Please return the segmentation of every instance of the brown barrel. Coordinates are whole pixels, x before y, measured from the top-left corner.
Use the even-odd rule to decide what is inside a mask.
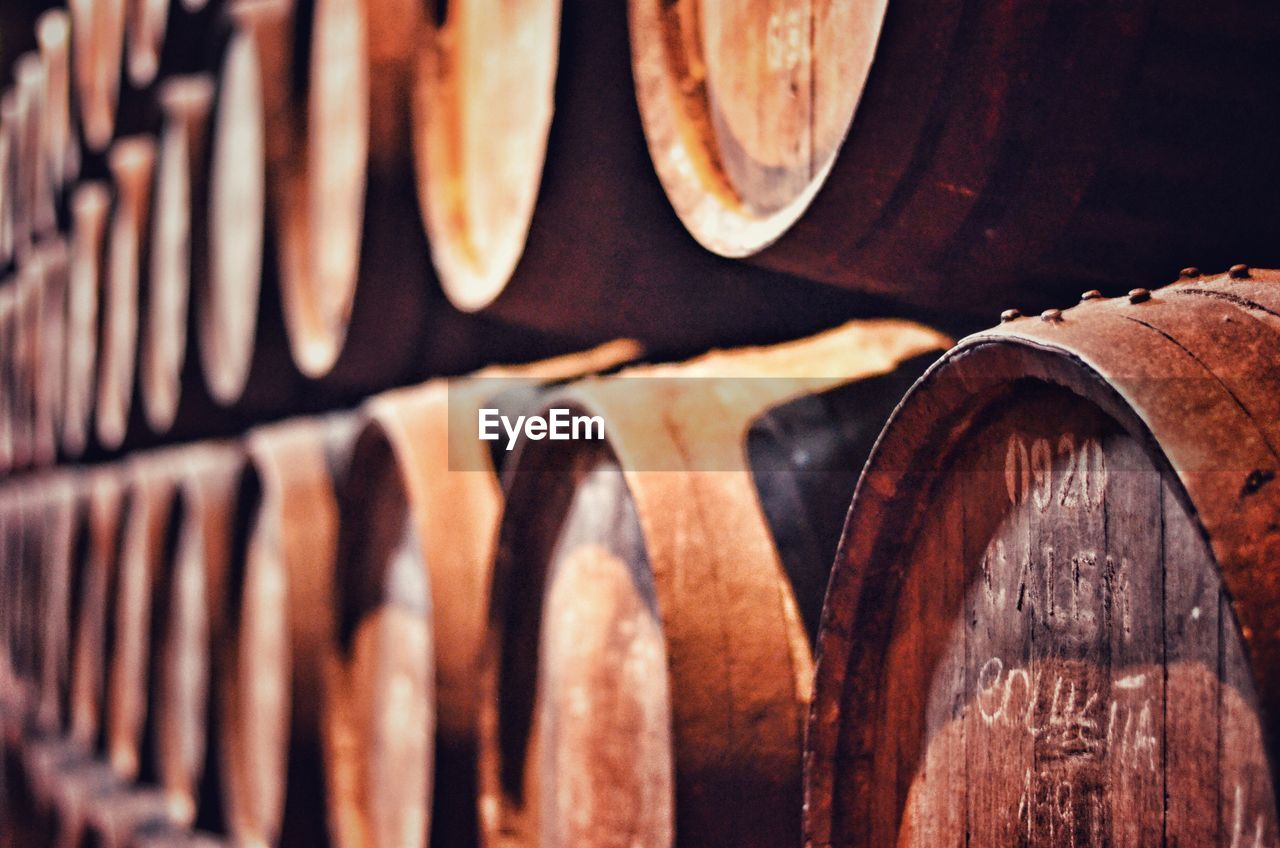
[[[142,749],[154,746],[154,726],[159,722],[149,696],[162,647],[152,622],[162,619],[161,603],[168,603],[172,562],[176,535],[174,507],[183,453],[180,449],[132,455],[126,462],[130,483],[121,532],[113,615],[112,663],[107,675],[107,725],[105,731],[107,760],[124,782],[155,782],[155,765]]]
[[[6,90],[0,97],[0,267],[8,267],[14,258],[14,170],[16,162],[15,116],[14,101],[11,90]]]
[[[155,150],[155,142],[147,136],[129,136],[112,144],[109,160],[116,191],[108,233],[102,303],[101,335],[99,342],[97,392],[94,414],[98,444],[106,450],[113,451],[121,447],[130,433],[135,413],[135,387],[140,303],[147,263]]]
[[[25,844],[40,837],[42,823],[31,799],[32,793],[22,769],[20,745],[23,737],[32,727],[33,712],[39,696],[39,682],[30,661],[31,634],[34,624],[29,605],[33,584],[32,571],[27,561],[30,524],[35,523],[28,504],[34,484],[29,478],[6,486],[0,494],[0,541],[3,558],[0,562],[0,583],[3,587],[5,602],[0,621],[0,640],[4,645],[0,668],[0,820],[0,840],[7,840],[4,844]]]
[[[46,464],[56,459],[63,423],[63,379],[67,341],[66,322],[69,279],[69,256],[66,240],[59,235],[46,240],[39,246],[33,260],[39,279],[38,345],[33,404],[35,454]]]
[[[12,382],[13,438],[14,465],[25,468],[48,457],[37,455],[35,424],[35,397],[39,350],[40,275],[37,262],[26,262],[16,273],[12,281],[15,299],[12,332],[12,358],[10,366],[13,370]]]
[[[217,431],[227,418],[209,395],[196,346],[197,328],[193,326],[193,303],[208,285],[208,154],[209,126],[215,83],[208,74],[171,77],[158,86],[166,118],[158,148],[146,305],[139,366],[141,400],[150,431],[171,438]],[[201,316],[208,320],[217,320],[206,312]]]
[[[16,293],[10,279],[0,280],[0,472],[8,473],[15,467],[14,420],[14,399],[15,361],[13,357],[14,328],[16,305]]]
[[[580,441],[523,440],[505,476],[507,499],[493,571],[486,641],[480,673],[479,812],[484,844],[799,845],[801,743],[812,675],[811,616],[838,536],[839,515],[879,421],[898,396],[893,378],[900,367],[919,373],[919,356],[943,349],[948,340],[931,330],[901,321],[857,322],[793,344],[712,354],[682,365],[643,368],[571,385],[538,405],[603,419],[604,438]]]
[[[9,698],[18,728],[24,728],[32,711],[38,693],[39,651],[38,639],[40,598],[39,581],[41,568],[42,534],[41,492],[36,478],[27,477],[14,487],[8,505],[5,529],[6,573],[5,577],[6,593],[12,600],[7,611],[7,651],[10,681],[15,688]]]
[[[171,823],[182,829],[198,826],[221,833],[223,817],[218,759],[214,742],[218,701],[218,647],[225,637],[223,623],[230,552],[237,518],[236,501],[245,462],[241,447],[231,443],[202,443],[188,448],[183,456],[176,511],[175,540],[169,569],[167,597],[156,601],[160,616],[154,632],[163,647],[152,687],[160,724],[156,731],[157,773]]]
[[[325,844],[326,825],[321,736],[321,706],[323,702],[323,659],[334,632],[333,577],[338,521],[335,487],[355,435],[355,416],[335,415],[323,418],[298,419],[253,430],[245,437],[249,461],[237,498],[237,532],[233,535],[226,618],[226,638],[217,649],[221,656],[218,748],[228,835],[241,844]]]
[[[35,725],[41,733],[64,733],[69,725],[72,632],[77,613],[78,583],[82,561],[77,549],[85,531],[86,513],[85,484],[79,472],[69,469],[51,471],[40,483],[43,493],[43,533],[40,587],[39,651],[40,655],[39,685],[35,713]]]
[[[124,0],[126,20],[125,55],[128,80],[132,85],[140,88],[148,86],[155,80],[160,69],[160,61],[163,50],[165,31],[168,23],[170,0]]]
[[[79,172],[81,158],[78,131],[72,112],[71,77],[70,15],[65,8],[52,8],[42,13],[36,22],[36,35],[43,74],[44,89],[42,98],[43,156],[53,191],[59,196],[68,191]]]
[[[502,492],[488,445],[447,435],[460,421],[473,428],[476,409],[497,392],[527,392],[544,383],[616,366],[637,354],[633,342],[615,342],[590,351],[524,366],[487,368],[472,380],[435,381],[371,398],[340,497],[335,579],[336,625],[325,653],[324,738],[331,835],[341,845],[466,845],[474,843],[475,667],[483,640],[484,605]]]
[[[488,0],[458,0],[447,5],[417,39],[420,53],[414,108],[414,144],[421,207],[436,271],[446,294],[459,308],[590,343],[626,334],[667,355],[687,355],[728,339],[741,343],[773,341],[813,332],[856,314],[857,306],[832,291],[711,256],[690,238],[672,212],[645,152],[630,70],[625,11],[620,4],[586,0],[536,0],[507,6]]]
[[[106,184],[94,181],[78,184],[70,196],[71,225],[65,325],[67,339],[64,356],[61,447],[65,455],[76,458],[83,454],[89,443],[96,384],[100,289],[105,276],[105,237],[110,209],[110,195]]]
[[[124,54],[126,0],[69,0],[68,5],[71,17],[71,37],[72,65],[79,124],[86,145],[91,152],[100,153],[106,150],[116,132],[116,115],[120,100]]]
[[[673,205],[692,234],[711,250],[805,276],[925,305],[987,306],[1019,286],[1034,303],[1081,283],[1121,285],[1137,274],[1160,274],[1179,257],[1226,263],[1238,256],[1269,258],[1275,251],[1276,171],[1267,141],[1276,131],[1273,104],[1280,95],[1280,18],[1269,6],[1225,7],[1186,2],[981,3],[928,0],[858,3],[775,3],[630,0],[637,92],[652,158]]]
[[[1280,546],[1276,473],[1280,470],[1276,354],[1280,341],[1280,273],[1236,266],[1229,274],[1202,276],[1190,268],[1178,283],[1110,300],[1088,291],[1078,306],[1029,318],[1007,312],[1000,327],[965,339],[922,378],[891,418],[859,482],[824,610],[814,704],[808,728],[806,834],[812,845],[1265,845],[1277,840],[1274,717],[1279,706],[1276,556]]]
[[[20,264],[30,257],[41,241],[55,231],[57,224],[54,187],[46,153],[46,99],[47,91],[44,67],[40,55],[34,51],[20,55],[14,65],[15,82],[16,160],[14,164],[14,241],[15,257]]]

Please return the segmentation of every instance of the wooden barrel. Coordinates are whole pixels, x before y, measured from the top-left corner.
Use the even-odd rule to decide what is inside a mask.
[[[904,321],[854,323],[786,346],[717,353],[680,365],[633,369],[607,379],[582,381],[538,404],[602,419],[605,438],[579,441],[523,440],[505,475],[507,500],[496,553],[479,687],[479,810],[483,844],[799,845],[802,723],[809,699],[812,661],[804,611],[814,609],[838,534],[838,515],[881,419],[898,396],[891,384],[900,367],[919,373],[919,357],[949,343],[937,333]],[[837,414],[858,425],[834,426]]]
[[[689,237],[672,212],[646,154],[631,80],[625,10],[618,4],[576,0],[534,0],[506,6],[487,0],[454,0],[423,25],[414,107],[414,145],[421,207],[436,272],[446,294],[459,308],[593,344],[626,333],[665,355],[686,356],[714,344],[768,342],[810,333],[857,314],[857,307],[829,290],[712,257]]]
[[[116,590],[113,608],[113,631],[112,660],[107,679],[106,755],[109,762],[122,781],[155,783],[154,738],[159,719],[149,696],[163,646],[153,623],[164,615],[159,605],[169,601],[171,586],[170,576],[176,543],[175,503],[183,448],[132,455],[126,462],[130,483],[121,531]]]
[[[71,17],[71,43],[73,75],[79,122],[86,146],[92,153],[104,152],[115,134],[117,109],[119,105],[124,53],[126,6],[125,0],[69,0],[68,5]]]
[[[863,474],[852,507],[824,609],[814,705],[808,726],[805,835],[812,845],[1265,845],[1277,840],[1274,716],[1280,704],[1274,563],[1280,542],[1277,514],[1277,351],[1280,340],[1280,273],[1235,266],[1229,274],[1202,276],[1190,268],[1178,283],[1109,300],[1087,291],[1078,306],[1029,318],[1006,312],[1000,327],[969,337],[931,369],[896,410]]]
[[[18,486],[12,484],[0,489],[0,553],[4,554],[0,562],[0,580],[6,588],[6,595],[17,598],[15,566],[20,557],[20,547],[16,542],[16,530],[19,520],[17,504]],[[17,607],[16,601],[0,605],[0,679],[4,682],[3,693],[0,697],[6,716],[12,716],[15,712],[16,703],[20,691],[14,669],[14,624]]]
[[[97,439],[101,447],[109,451],[118,450],[124,443],[135,415],[135,377],[140,307],[146,263],[156,143],[147,136],[130,136],[112,144],[109,160],[115,188],[115,199],[110,219],[102,300],[102,316],[98,361],[97,396],[94,411]]]
[[[208,394],[195,345],[198,333],[192,326],[194,294],[208,290],[208,145],[214,81],[208,74],[169,78],[158,87],[166,116],[165,126],[159,141],[150,245],[147,309],[140,356],[140,393],[147,424],[153,433],[174,436],[215,432],[226,417]]]
[[[160,68],[160,62],[169,15],[170,0],[125,0],[126,35],[125,40],[125,64],[129,81],[133,85],[140,88],[150,85],[156,78]]]
[[[46,104],[47,88],[44,68],[40,55],[33,51],[20,55],[14,65],[15,81],[14,85],[16,134],[14,173],[14,250],[16,260],[21,264],[36,251],[41,241],[54,233],[57,227],[54,185],[46,154]]]
[[[66,322],[69,287],[69,257],[66,239],[56,235],[41,244],[34,259],[35,269],[39,277],[38,345],[33,404],[35,453],[44,463],[52,463],[57,456],[63,422],[65,352],[68,340]]]
[[[38,732],[48,734],[62,733],[69,729],[71,664],[71,636],[78,612],[78,586],[83,560],[79,548],[85,535],[87,518],[84,481],[77,471],[65,469],[51,472],[42,480],[44,521],[40,589],[42,600],[40,605],[39,638],[40,667],[35,722]]]
[[[0,266],[7,269],[14,260],[14,168],[16,163],[15,114],[14,98],[11,90],[6,90],[0,97]]]
[[[7,613],[7,654],[10,679],[16,690],[9,697],[17,728],[25,728],[37,698],[40,661],[39,656],[40,585],[43,518],[41,492],[36,478],[28,477],[15,487],[9,500],[5,526],[5,579],[6,593],[11,599]]]
[[[340,478],[355,432],[355,416],[336,415],[317,419],[298,419],[253,430],[245,439],[249,462],[237,498],[240,530],[234,535],[227,591],[226,638],[217,649],[221,656],[218,746],[228,835],[241,844],[325,844],[326,831],[321,735],[321,706],[323,702],[323,659],[334,632],[333,575],[338,524],[335,478]]]
[[[242,401],[251,384],[263,382],[263,375],[290,375],[289,358],[277,297],[273,297],[273,268],[267,255],[265,146],[267,138],[262,117],[261,66],[252,33],[265,12],[258,3],[236,3],[229,5],[229,32],[218,70],[218,87],[210,141],[212,152],[208,176],[208,275],[193,280],[200,359],[209,393],[224,406]],[[287,391],[286,378],[265,379],[272,392]]]
[[[17,274],[21,307],[17,337],[20,358],[23,424],[30,464],[39,468],[55,461],[57,444],[56,419],[58,412],[60,370],[57,359],[61,353],[60,341],[61,327],[50,315],[65,288],[65,253],[60,243],[49,241],[34,247]]]
[[[43,74],[43,155],[53,190],[59,197],[68,191],[79,173],[81,158],[78,133],[72,112],[71,77],[70,15],[65,8],[51,8],[42,13],[36,22],[36,35]]]
[[[61,447],[66,456],[75,458],[83,454],[89,443],[96,383],[100,290],[105,274],[105,237],[110,209],[110,195],[106,184],[89,180],[78,185],[71,194],[71,230],[70,234],[65,348],[64,357]]]
[[[39,569],[29,565],[28,541],[35,522],[30,503],[37,486],[30,477],[20,482],[8,484],[0,495],[0,542],[3,559],[0,563],[0,583],[4,588],[4,603],[0,615],[0,641],[4,645],[0,657],[0,838],[8,844],[32,844],[44,831],[22,767],[20,746],[24,736],[32,731],[39,718],[37,707],[41,699],[43,663],[31,663],[29,649],[40,647],[31,640],[38,626],[37,611],[32,608]]]
[[[12,431],[14,462],[17,467],[27,467],[46,457],[38,457],[35,428],[35,409],[36,377],[39,355],[40,279],[38,263],[28,262],[19,268],[13,278],[14,304],[11,350],[13,427]]]
[[[237,444],[211,442],[190,446],[184,455],[177,501],[176,536],[168,582],[168,596],[157,602],[161,614],[154,631],[164,646],[153,686],[155,705],[160,721],[156,736],[157,771],[170,822],[180,829],[196,827],[222,833],[224,812],[215,735],[220,695],[218,688],[217,650],[225,638],[223,620],[230,553],[238,519],[236,501],[244,468],[243,451]]]
[[[489,445],[447,435],[461,421],[469,433],[477,411],[494,393],[527,391],[541,384],[615,366],[637,354],[634,343],[618,342],[578,354],[524,366],[486,369],[471,380],[436,381],[374,397],[365,408],[366,421],[355,443],[340,496],[335,579],[336,625],[325,652],[324,741],[331,835],[340,845],[474,845],[475,666],[482,643],[489,568],[501,502],[500,487]]]
[[[1123,285],[1134,273],[1167,274],[1169,261],[1222,262],[1246,255],[1260,261],[1275,253],[1274,222],[1278,209],[1277,175],[1266,140],[1275,130],[1270,106],[1280,95],[1280,17],[1268,6],[1222,8],[1184,2],[1015,4],[912,2],[756,4],[630,0],[636,87],[653,162],[682,221],[703,245],[726,256],[746,256],[774,268],[923,305],[986,307],[1018,287],[1036,304],[1085,283]],[[1212,57],[1207,68],[1189,67],[1190,55]],[[1250,132],[1221,134],[1215,128],[1248,125]],[[1194,131],[1184,119],[1191,114],[1204,120]]]

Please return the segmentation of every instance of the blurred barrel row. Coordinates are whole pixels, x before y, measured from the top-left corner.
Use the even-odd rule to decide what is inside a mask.
[[[713,347],[779,341],[870,314],[930,312],[952,328],[977,329],[972,317],[1008,304],[1038,310],[1085,286],[1114,291],[1184,265],[1279,264],[1280,169],[1270,143],[1280,129],[1280,16],[1268,3],[1013,3],[734,3],[454,2],[434,8],[388,0],[81,0],[12,22],[12,76],[0,110],[0,235],[4,325],[13,439],[0,454],[10,466],[241,431],[252,423],[354,403],[372,392],[502,361],[525,361],[626,335],[671,358]]]
[[[139,452],[122,463],[48,470],[2,489],[4,845],[964,845],[969,838],[987,845],[1270,845],[1280,838],[1275,782],[1280,636],[1277,619],[1280,273],[1239,267],[1109,299],[1089,290],[1074,307],[1006,320],[957,344],[922,326],[895,320],[859,321],[795,343],[712,353],[677,365],[629,364],[633,343],[377,394],[356,411],[254,428],[244,438]],[[563,442],[525,433],[511,453],[448,432],[492,405],[510,416],[562,409],[608,421],[602,438]]]

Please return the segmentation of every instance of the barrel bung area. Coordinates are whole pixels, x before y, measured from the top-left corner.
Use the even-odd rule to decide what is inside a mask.
[[[1275,848],[1280,840],[1280,273],[1280,10],[1257,0],[433,0],[5,0],[0,6],[0,848]]]

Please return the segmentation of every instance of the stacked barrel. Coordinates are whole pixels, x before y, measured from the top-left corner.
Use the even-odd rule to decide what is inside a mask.
[[[1257,1],[631,0],[67,0],[13,0],[0,14],[0,848],[35,846],[863,846],[1280,845],[1280,482],[1280,270],[1280,93],[1280,11]]]

